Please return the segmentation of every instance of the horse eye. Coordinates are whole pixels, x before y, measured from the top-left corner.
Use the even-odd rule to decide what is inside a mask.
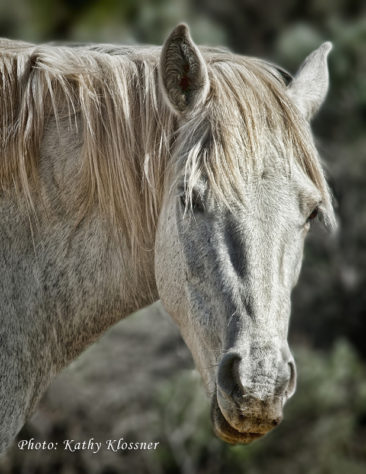
[[[317,206],[311,213],[308,217],[307,222],[309,222],[313,220],[317,217],[319,212],[319,208]]]
[[[186,194],[184,193],[182,193],[179,197],[180,202],[182,207],[185,209],[186,207]]]
[[[198,193],[193,191],[191,199],[191,203],[189,200],[187,204],[187,198],[186,193],[182,193],[180,196],[180,200],[181,204],[184,209],[191,204],[191,207],[194,212],[204,212],[204,205],[201,197]]]

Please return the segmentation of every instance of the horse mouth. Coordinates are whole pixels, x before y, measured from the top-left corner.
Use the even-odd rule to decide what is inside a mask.
[[[223,415],[218,404],[216,395],[212,398],[211,411],[211,417],[215,434],[221,439],[226,442],[230,444],[248,444],[257,439],[263,436],[266,433],[246,432],[242,432],[231,426]]]

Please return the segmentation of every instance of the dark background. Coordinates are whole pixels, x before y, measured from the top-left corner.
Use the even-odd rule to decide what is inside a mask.
[[[227,46],[238,53],[269,58],[294,73],[306,55],[326,40],[332,40],[334,47],[329,59],[331,86],[326,103],[313,123],[313,129],[327,169],[327,175],[333,191],[340,228],[338,234],[332,236],[316,224],[308,238],[301,280],[294,292],[290,339],[298,365],[299,383],[297,392],[286,408],[283,424],[263,439],[247,447],[230,447],[213,437],[210,426],[208,404],[189,354],[172,322],[155,307],[130,317],[116,326],[57,379],[46,394],[37,412],[18,437],[54,441],[95,438],[100,441],[121,436],[129,440],[155,440],[161,443],[157,452],[109,453],[80,453],[20,451],[15,445],[0,461],[0,473],[182,473],[186,474],[247,473],[361,474],[366,472],[366,291],[366,155],[366,3],[360,0],[279,0],[193,0],[184,2],[180,0],[14,0],[10,2],[0,1],[0,36],[39,42],[51,40],[161,44],[169,31],[180,21],[187,21],[196,43]]]

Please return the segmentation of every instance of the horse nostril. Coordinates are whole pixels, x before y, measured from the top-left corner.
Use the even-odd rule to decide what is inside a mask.
[[[236,353],[227,353],[223,358],[220,364],[217,377],[219,390],[229,397],[235,394],[242,395],[243,393],[243,388],[240,379],[239,371],[239,367],[241,360],[241,356]]]
[[[296,372],[296,366],[293,360],[288,363],[290,371],[290,375],[288,383],[286,392],[287,398],[290,398],[294,393],[296,389],[296,377],[297,379]]]

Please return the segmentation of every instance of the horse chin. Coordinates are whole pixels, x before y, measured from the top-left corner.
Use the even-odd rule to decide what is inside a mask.
[[[215,434],[221,439],[226,442],[230,444],[248,444],[257,439],[261,438],[265,433],[247,432],[243,432],[239,431],[231,425],[229,423],[224,416],[221,411],[217,401],[217,397],[215,395],[212,400],[211,409],[211,417]]]

